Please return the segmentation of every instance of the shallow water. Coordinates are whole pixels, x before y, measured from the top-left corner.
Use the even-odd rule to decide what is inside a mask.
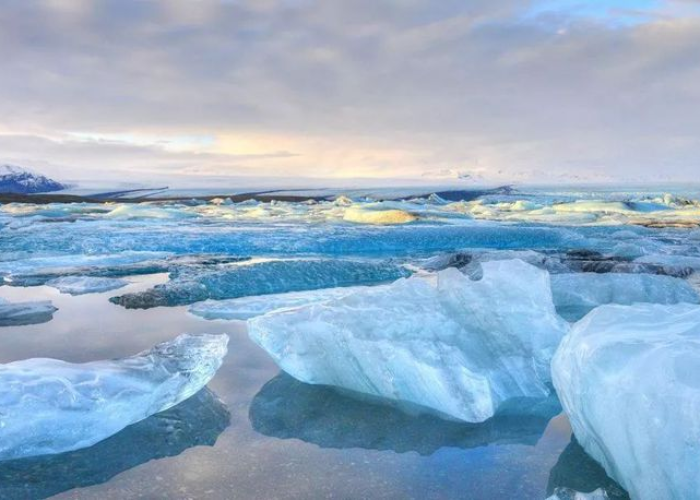
[[[185,498],[201,499],[260,498],[405,498],[544,499],[555,486],[575,486],[580,490],[591,490],[604,485],[607,478],[570,440],[571,433],[566,417],[500,420],[470,427],[429,417],[411,417],[391,408],[356,401],[328,390],[299,383],[280,373],[268,356],[247,338],[244,322],[205,321],[188,314],[185,307],[128,310],[107,301],[113,293],[76,296],[62,295],[52,288],[42,286],[29,288],[0,287],[0,297],[12,300],[52,300],[59,309],[52,321],[43,324],[0,329],[0,363],[32,357],[53,357],[75,362],[130,355],[183,332],[228,333],[231,339],[227,360],[209,386],[212,394],[198,394],[197,399],[151,418],[91,448],[62,455],[0,463],[0,498],[45,498],[53,494],[62,499]],[[167,280],[165,274],[132,278],[126,292],[138,291]]]

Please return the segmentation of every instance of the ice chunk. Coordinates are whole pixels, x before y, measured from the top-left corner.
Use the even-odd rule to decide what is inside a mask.
[[[400,280],[389,286],[365,290],[337,299],[293,309],[278,311],[249,320],[249,336],[268,352],[283,370],[303,382],[336,386],[353,392],[398,402],[405,407],[417,406],[457,420],[481,422],[491,417],[504,405],[516,398],[540,398],[549,395],[549,361],[560,339],[569,327],[556,313],[552,300],[548,273],[520,261],[485,262],[483,280],[473,281],[452,267],[427,279],[416,277]]]
[[[325,448],[360,448],[374,450],[390,450],[397,453],[416,452],[422,455],[430,455],[444,447],[469,449],[492,444],[517,444],[534,446],[542,436],[551,418],[560,412],[561,408],[555,395],[541,400],[527,400],[527,404],[507,409],[482,423],[449,422],[431,415],[411,415],[387,405],[358,401],[329,387],[302,383],[283,372],[265,384],[250,405],[249,417],[253,428],[261,434],[281,439],[298,439]]]
[[[172,272],[170,281],[143,292],[128,294],[110,299],[113,302],[128,308],[147,308],[159,306],[185,305],[208,299],[216,300],[288,292],[379,283],[393,280],[411,274],[408,270],[393,261],[347,260],[336,259],[300,259],[296,260],[271,260],[230,265],[213,266],[205,268],[188,266]]]
[[[227,350],[228,337],[224,335],[189,335],[185,334],[137,355],[121,359],[75,364],[53,359],[31,359],[0,365],[0,460],[59,453],[87,447],[111,436],[129,425],[172,407],[196,393],[206,385],[220,366]]]
[[[553,495],[546,500],[608,500],[609,498],[606,492],[601,488],[589,493],[580,492],[565,488],[560,488],[555,491],[554,495]]]
[[[262,315],[274,310],[300,306],[324,301],[345,296],[364,289],[366,287],[343,287],[327,289],[266,295],[224,300],[209,300],[193,304],[189,308],[190,313],[208,320],[245,320]]]
[[[365,224],[377,224],[381,225],[400,224],[408,223],[417,220],[416,216],[405,211],[396,209],[375,210],[351,207],[344,212],[343,220],[350,222]]]
[[[205,388],[195,395],[170,409],[154,415],[125,429],[113,436],[91,447],[59,454],[24,458],[0,462],[0,496],[3,500],[45,498],[76,488],[86,487],[103,483],[120,473],[153,460],[178,455],[188,449],[197,446],[213,446],[221,432],[230,424],[230,414],[225,405],[209,389]]]
[[[700,302],[698,295],[687,282],[678,278],[645,274],[607,274],[582,273],[553,275],[551,279],[554,301],[558,312],[565,318],[571,321],[580,319],[593,309],[601,305],[612,303],[626,305],[642,302],[666,304],[685,303],[696,304]]]
[[[129,283],[123,279],[94,277],[84,276],[66,276],[47,281],[46,285],[50,286],[57,289],[62,293],[66,293],[72,295],[79,295],[93,293],[100,293],[120,288],[125,286]]]
[[[53,318],[53,313],[58,309],[49,301],[41,301],[12,303],[4,299],[0,298],[0,327],[5,326],[17,326],[35,324],[47,322]]]
[[[596,309],[575,325],[558,349],[552,364],[553,381],[580,445],[622,486],[628,490],[632,498],[643,500],[696,498],[700,487],[700,456],[697,452],[700,435],[700,307],[686,304],[670,305],[639,304],[631,306],[608,305]]]

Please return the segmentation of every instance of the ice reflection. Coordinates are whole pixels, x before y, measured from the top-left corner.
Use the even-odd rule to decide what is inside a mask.
[[[118,474],[154,459],[175,456],[194,446],[213,446],[222,432],[230,424],[230,414],[224,403],[218,399],[214,393],[205,388],[194,396],[167,411],[152,416],[89,448],[61,454],[0,462],[0,498],[7,500],[43,499],[74,488],[90,486],[106,482]]]
[[[522,444],[534,446],[542,435],[550,419],[561,411],[557,398],[534,401],[496,416],[481,424],[468,424],[448,421],[428,415],[410,415],[398,409],[380,404],[361,401],[339,393],[329,387],[311,385],[300,382],[283,372],[266,384],[255,397],[250,407],[249,416],[253,428],[261,434],[282,439],[296,438],[326,448],[360,448],[372,450],[391,450],[398,453],[414,452],[429,456],[442,447],[473,448],[490,444]]]

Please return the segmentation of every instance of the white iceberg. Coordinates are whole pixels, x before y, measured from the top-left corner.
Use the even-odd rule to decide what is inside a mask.
[[[53,313],[58,309],[49,301],[37,301],[13,303],[1,298],[0,299],[0,327],[5,326],[18,326],[42,323],[50,321],[53,317]]]
[[[644,274],[616,274],[579,273],[575,274],[561,274],[551,276],[552,288],[555,304],[559,313],[568,320],[576,321],[598,306],[608,304],[630,305],[634,303],[652,303],[667,304],[686,303],[697,304],[700,300],[696,291],[684,280],[668,276]]]
[[[0,460],[59,453],[88,447],[143,419],[172,407],[196,393],[209,382],[220,366],[227,351],[228,336],[224,335],[189,335],[185,334],[137,355],[121,359],[75,364],[53,359],[31,359],[0,365]]]
[[[73,295],[78,295],[94,293],[99,293],[117,289],[125,286],[129,283],[122,279],[101,277],[79,276],[65,276],[50,280],[45,284],[51,287],[55,288],[62,293]]]
[[[303,382],[335,386],[354,392],[395,402],[405,407],[420,407],[450,418],[470,422],[481,422],[493,416],[505,403],[521,398],[540,398],[549,395],[549,361],[568,326],[555,312],[548,273],[518,260],[483,263],[484,278],[474,282],[453,267],[426,278],[411,277],[380,288],[369,288],[347,296],[297,308],[272,312],[248,321],[250,337],[268,352],[283,370]]]
[[[670,305],[639,304],[632,306],[607,305],[596,309],[575,325],[559,347],[552,363],[553,381],[579,443],[635,499],[644,500],[697,498],[700,491],[700,455],[697,450],[700,439],[700,307],[686,304]]]
[[[342,297],[367,288],[362,286],[355,287],[343,287],[308,291],[245,297],[225,300],[208,300],[196,303],[190,306],[188,310],[193,315],[209,320],[246,320],[275,310],[296,307]]]

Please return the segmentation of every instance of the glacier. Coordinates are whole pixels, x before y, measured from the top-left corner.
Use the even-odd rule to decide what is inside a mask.
[[[114,278],[105,278],[85,276],[63,276],[65,277],[55,278],[47,281],[46,285],[57,289],[62,293],[73,295],[79,295],[93,293],[99,293],[114,290],[128,285],[128,281]]]
[[[697,292],[684,280],[675,277],[644,274],[622,274],[569,273],[552,275],[551,280],[554,301],[558,312],[567,320],[576,321],[598,306],[611,303],[625,305],[642,302],[647,303],[669,304],[684,303],[698,304],[700,300]]]
[[[217,300],[259,295],[337,287],[372,284],[390,281],[410,275],[410,271],[397,262],[381,260],[308,259],[264,260],[205,267],[183,266],[171,271],[169,281],[142,292],[127,294],[109,299],[114,303],[130,308],[144,309],[153,307],[186,305],[209,299]]]
[[[553,304],[548,273],[519,260],[487,262],[483,264],[483,278],[475,282],[453,267],[428,276],[402,279],[386,287],[365,290],[317,304],[271,312],[248,321],[249,333],[252,340],[266,350],[283,370],[302,382],[335,386],[358,394],[385,400],[409,410],[429,411],[450,419],[476,423],[492,418],[500,408],[518,399],[545,397],[551,393],[549,363],[559,341],[568,330],[568,324],[557,315]]]
[[[203,388],[218,370],[227,351],[228,337],[224,335],[192,335],[184,334],[173,340],[159,344],[148,351],[126,358],[75,364],[53,359],[34,358],[0,365],[0,460],[6,460],[71,451],[91,446],[152,415],[168,409],[189,398]]]
[[[695,498],[700,490],[700,456],[697,452],[700,435],[698,420],[700,413],[700,307],[687,304],[668,305],[650,304],[637,304],[632,306],[608,305],[597,308],[576,324],[559,346],[552,363],[553,382],[579,443],[619,484],[628,490],[632,498],[643,500]]]
[[[0,327],[7,326],[18,326],[42,323],[50,321],[53,317],[53,313],[59,310],[49,301],[11,302],[0,297]]]

